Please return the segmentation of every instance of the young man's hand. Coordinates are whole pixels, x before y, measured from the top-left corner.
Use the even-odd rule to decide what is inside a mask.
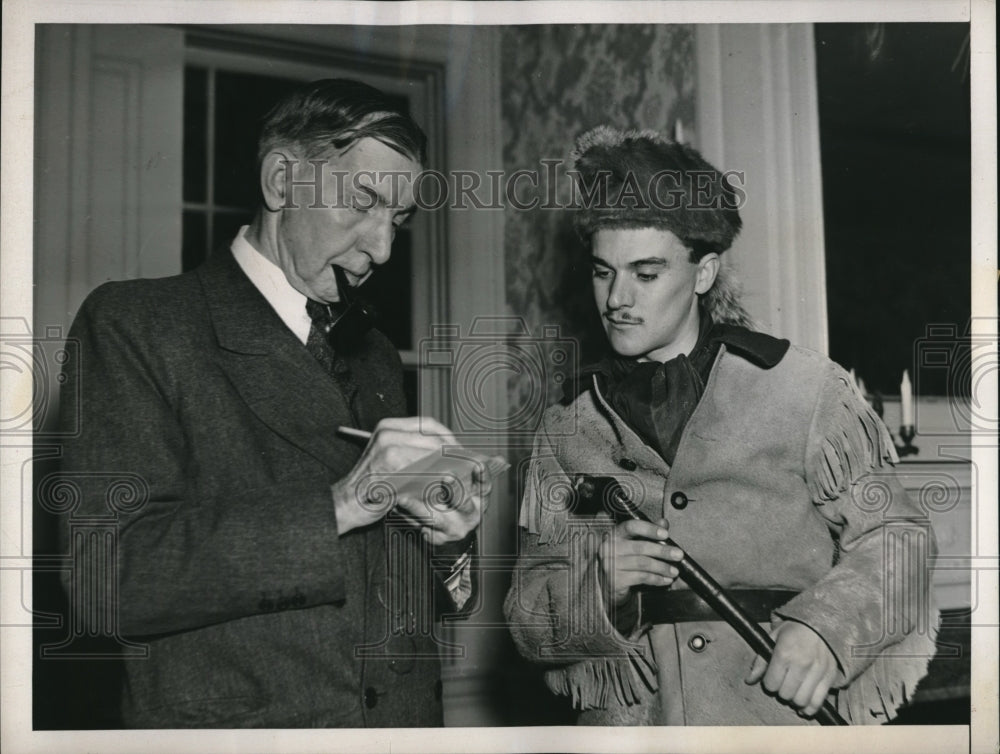
[[[638,520],[628,520],[616,525],[613,535],[604,540],[598,552],[598,557],[603,590],[609,607],[621,607],[627,600],[632,588],[641,585],[668,587],[680,574],[672,563],[680,560],[685,556],[679,548],[664,544],[669,534],[667,520],[661,519],[657,524]]]
[[[751,684],[761,681],[764,688],[799,710],[804,717],[814,716],[822,705],[838,672],[838,663],[825,641],[809,627],[796,621],[789,620],[782,623],[772,633],[776,645],[770,663],[757,656],[745,683]]]

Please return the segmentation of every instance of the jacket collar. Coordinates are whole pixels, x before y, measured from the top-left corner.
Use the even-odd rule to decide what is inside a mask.
[[[272,353],[277,344],[294,337],[264,297],[239,266],[229,248],[225,247],[215,251],[197,271],[202,286],[220,347],[237,353],[262,355]]]
[[[770,369],[780,363],[790,347],[790,342],[734,324],[706,322],[707,313],[703,311],[702,330],[696,350],[704,344],[714,353],[718,351],[718,346],[725,346],[727,351],[740,356],[763,369]],[[563,403],[571,402],[590,386],[595,377],[599,380],[601,376],[613,378],[623,376],[637,361],[612,354],[597,362],[583,367],[578,374],[567,380],[564,386]]]
[[[754,364],[764,369],[770,369],[777,365],[784,357],[790,346],[790,342],[786,339],[779,339],[764,333],[757,332],[741,326],[729,324],[714,324],[709,336],[713,342],[724,344],[729,352],[735,353]]]
[[[238,265],[228,247],[217,251],[197,270],[219,348],[218,362],[248,407],[273,431],[326,465],[339,468],[347,457],[356,456],[357,445],[337,438],[334,430],[337,425],[351,423],[351,413],[344,396],[334,380],[286,326]]]

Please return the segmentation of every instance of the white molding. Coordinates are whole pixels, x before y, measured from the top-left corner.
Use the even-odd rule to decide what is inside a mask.
[[[445,92],[448,117],[447,168],[475,171],[481,175],[503,168],[500,102],[500,53],[498,29],[486,27],[457,27],[450,29]],[[504,260],[504,216],[500,210],[449,209],[448,216],[449,323],[457,325],[464,336],[469,333],[477,317],[503,315],[506,311]],[[498,725],[490,694],[505,637],[500,630],[475,625],[486,623],[503,624],[501,605],[506,588],[505,574],[484,570],[480,581],[483,609],[469,620],[469,625],[458,624],[452,630],[454,639],[468,647],[467,659],[449,668],[445,676],[445,725]],[[496,481],[480,532],[480,551],[485,554],[499,554],[505,531],[517,515],[510,472]],[[488,416],[507,416],[508,399],[505,381],[495,381],[495,390],[484,396]],[[486,446],[488,452],[507,455],[507,439],[502,433],[467,438],[466,443]]]
[[[822,193],[813,33],[812,24],[781,25],[740,24],[715,26],[699,25],[696,30],[697,98],[696,134],[703,155],[721,170],[745,171],[747,202],[741,212],[745,227],[731,250],[725,256],[743,280],[746,306],[763,330],[824,353],[828,351]]]
[[[181,144],[182,70],[181,33],[167,28],[144,26],[52,26],[38,27],[38,71],[36,149],[38,155],[35,258],[37,288],[35,314],[38,327],[60,326],[64,333],[81,302],[92,289],[107,280],[139,276],[160,276],[180,272]]]

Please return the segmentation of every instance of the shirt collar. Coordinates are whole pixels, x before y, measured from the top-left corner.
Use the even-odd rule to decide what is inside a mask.
[[[307,298],[290,284],[281,268],[268,259],[247,240],[245,235],[249,226],[242,226],[231,244],[232,254],[243,271],[268,302],[285,324],[303,344],[307,343],[312,323],[305,308]]]

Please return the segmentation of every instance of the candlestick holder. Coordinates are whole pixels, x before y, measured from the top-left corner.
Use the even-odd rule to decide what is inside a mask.
[[[902,425],[899,430],[900,439],[903,441],[903,445],[899,445],[896,441],[895,435],[890,431],[894,446],[900,458],[910,455],[915,455],[919,453],[919,448],[912,443],[916,435],[915,429],[913,425]],[[867,397],[873,409],[881,420],[884,418],[884,405],[882,396],[878,391],[874,391]]]
[[[902,425],[899,429],[899,434],[900,438],[903,442],[902,446],[896,444],[896,449],[897,453],[900,458],[910,455],[914,455],[919,453],[919,448],[913,445],[913,440],[916,435],[915,429],[913,425]]]

